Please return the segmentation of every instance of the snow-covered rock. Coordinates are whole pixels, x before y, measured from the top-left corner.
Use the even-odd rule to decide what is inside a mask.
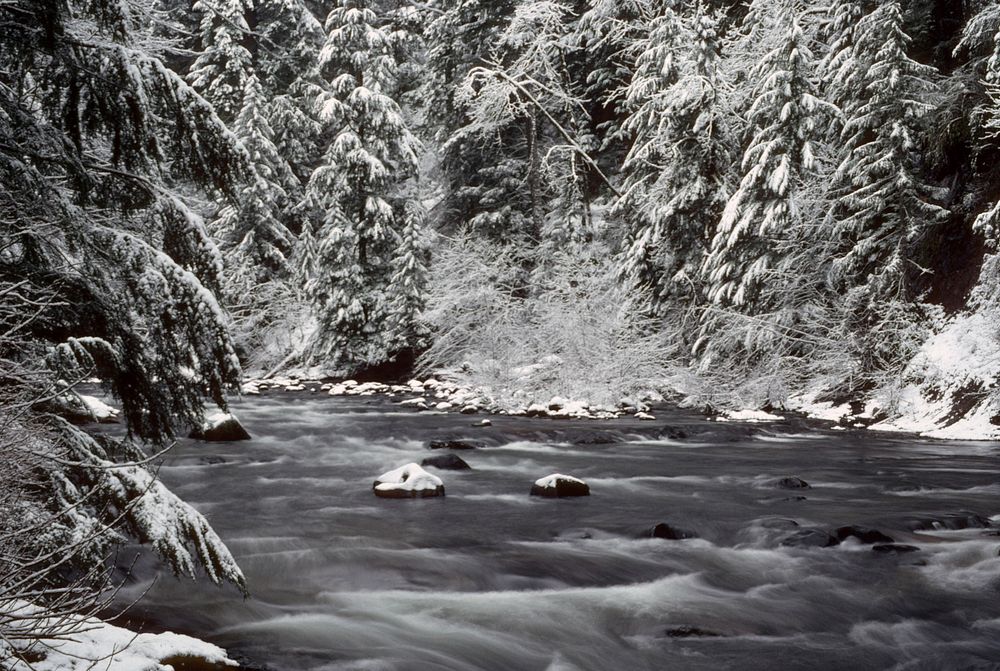
[[[744,409],[735,411],[725,411],[718,419],[718,421],[732,421],[755,422],[783,421],[784,417],[759,410]]]
[[[202,427],[191,432],[188,437],[210,442],[223,442],[245,440],[251,439],[250,435],[237,419],[232,414],[220,411],[207,416]]]
[[[447,401],[443,401],[435,404],[435,409],[445,411],[452,409],[454,407],[453,404]]]
[[[167,632],[159,634],[135,632],[109,624],[97,619],[71,615],[62,615],[40,623],[40,630],[52,632],[53,637],[36,643],[31,649],[32,659],[30,664],[13,657],[10,646],[21,647],[28,644],[16,640],[0,642],[0,660],[6,660],[11,671],[89,671],[94,668],[103,671],[170,671],[175,668],[170,662],[183,660],[188,664],[182,668],[198,668],[207,671],[239,666],[222,648],[188,636]],[[24,617],[38,611],[36,607],[24,601],[13,601],[1,605],[0,617]],[[42,659],[33,659],[36,653]]]
[[[101,423],[113,423],[118,421],[119,410],[105,403],[99,399],[93,396],[83,395],[78,396],[91,416],[97,421]]]
[[[652,415],[647,412],[641,411],[637,411],[634,416],[637,419],[641,420],[650,421],[655,420],[655,416]]]
[[[399,405],[404,406],[411,407],[415,407],[419,409],[427,409],[429,406],[424,398],[412,398],[400,402]]]
[[[554,497],[569,497],[588,496],[591,492],[586,482],[572,476],[557,473],[536,480],[530,491],[531,496]]]
[[[410,498],[444,496],[445,492],[443,482],[440,478],[427,472],[419,465],[415,463],[410,463],[383,474],[376,479],[373,484],[373,490],[376,496],[387,498]]]

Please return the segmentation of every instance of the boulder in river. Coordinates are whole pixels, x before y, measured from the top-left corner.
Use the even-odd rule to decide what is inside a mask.
[[[907,525],[911,530],[918,531],[947,530],[959,530],[973,528],[980,528],[985,529],[993,526],[991,520],[979,514],[969,511],[959,511],[953,513],[949,513],[909,520]]]
[[[441,455],[422,459],[421,466],[429,466],[444,470],[471,470],[470,465],[454,453],[449,453]]]
[[[586,482],[574,477],[557,473],[538,479],[531,488],[530,495],[555,498],[589,496],[590,490]]]
[[[890,544],[894,543],[894,539],[878,530],[860,526],[852,525],[838,528],[834,533],[837,539],[842,542],[850,538],[856,539],[859,543],[868,545],[873,544]]]
[[[419,465],[415,463],[410,463],[401,467],[385,473],[378,477],[373,484],[373,490],[376,495],[383,498],[411,498],[444,496],[445,490],[442,480],[436,476],[427,472]]]
[[[669,540],[677,540],[695,538],[699,538],[695,532],[675,527],[666,523],[658,523],[646,531],[645,537]]]
[[[793,490],[806,489],[810,489],[811,485],[799,477],[791,476],[778,479],[774,483],[775,488]]]
[[[672,638],[718,637],[723,636],[720,633],[688,625],[679,626],[668,628],[665,632],[666,636]]]
[[[797,531],[784,538],[781,542],[781,545],[789,547],[832,547],[837,545],[841,542],[835,537],[829,533],[821,529],[810,528]]]
[[[881,554],[905,554],[919,551],[918,547],[910,545],[891,543],[886,543],[882,544],[877,544],[872,547],[873,552]]]
[[[434,440],[429,442],[429,449],[469,450],[482,447],[482,444],[473,441],[459,440]]]
[[[203,426],[199,429],[192,430],[188,437],[209,442],[225,442],[247,440],[251,439],[250,435],[237,419],[231,413],[218,412],[206,417]]]

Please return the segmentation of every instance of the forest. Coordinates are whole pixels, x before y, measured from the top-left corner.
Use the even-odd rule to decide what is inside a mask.
[[[215,408],[225,411],[248,378],[401,381],[444,374],[508,413],[557,397],[613,406],[627,396],[701,409],[802,409],[848,404],[857,420],[950,437],[995,438],[1000,432],[1000,255],[1000,2],[989,0],[0,0],[0,668],[31,668],[35,646],[80,626],[77,617],[104,613],[120,569],[110,558],[127,538],[150,544],[173,571],[247,589],[244,574],[205,518],[155,477],[156,459]],[[78,388],[94,381],[121,406],[122,436],[87,430],[95,405]]]

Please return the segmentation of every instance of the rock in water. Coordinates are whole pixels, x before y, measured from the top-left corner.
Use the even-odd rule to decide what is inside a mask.
[[[687,625],[670,628],[665,631],[665,636],[672,638],[710,637],[721,637],[720,633]]]
[[[589,496],[590,492],[589,486],[583,481],[571,476],[560,474],[552,474],[536,481],[530,490],[530,495],[557,498],[568,497]]]
[[[830,547],[838,545],[840,542],[837,538],[826,532],[820,529],[803,529],[788,536],[781,541],[781,545],[792,547]]]
[[[435,440],[429,442],[429,449],[469,450],[477,448],[482,446],[482,444],[470,441],[458,440]]]
[[[890,543],[892,544],[877,544],[872,547],[873,552],[884,554],[902,554],[920,551],[918,547],[910,545]]]
[[[839,528],[834,532],[838,540],[842,542],[850,538],[854,538],[862,544],[890,544],[894,543],[894,539],[883,533],[877,530],[859,526],[852,525]]]
[[[231,413],[219,412],[206,417],[202,428],[193,430],[189,435],[190,438],[211,442],[226,442],[252,439],[250,435],[235,417]]]
[[[436,476],[427,472],[419,465],[415,463],[410,463],[401,467],[385,473],[378,477],[373,484],[373,490],[376,496],[386,498],[408,498],[444,496],[445,492],[442,480]]]
[[[445,470],[471,470],[469,464],[453,453],[422,459],[421,466],[429,466]]]
[[[781,489],[787,489],[791,490],[798,489],[809,489],[812,487],[808,483],[800,478],[792,476],[793,477],[785,477],[778,480],[774,483],[774,486]]]
[[[646,537],[663,539],[668,540],[677,540],[693,538],[698,538],[697,534],[689,530],[681,529],[665,523],[658,523],[648,530],[644,535]]]

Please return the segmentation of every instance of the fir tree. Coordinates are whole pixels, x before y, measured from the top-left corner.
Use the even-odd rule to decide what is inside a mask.
[[[330,92],[322,94],[317,102],[321,118],[332,129],[334,137],[321,164],[312,174],[307,189],[307,201],[321,218],[315,275],[308,288],[316,306],[319,325],[313,345],[314,356],[341,369],[380,362],[389,355],[387,293],[391,277],[391,263],[401,227],[394,202],[396,185],[416,171],[418,144],[404,123],[399,106],[393,98],[396,66],[392,41],[365,0],[342,0],[327,18],[328,37],[320,55],[320,67],[330,82]]]
[[[203,12],[200,27],[201,52],[192,65],[188,78],[192,85],[211,103],[217,114],[226,122],[233,122],[240,110],[247,86],[247,78],[253,70],[253,57],[248,46],[250,29],[247,23],[247,16],[253,0],[198,0],[193,6],[193,10]]]
[[[817,124],[824,107],[815,95],[811,77],[811,53],[799,21],[790,9],[783,12],[784,40],[766,56],[752,76],[757,83],[749,113],[752,136],[742,160],[743,175],[738,188],[727,203],[704,264],[710,286],[709,297],[715,302],[750,309],[761,309],[757,304],[760,291],[769,274],[781,264],[779,243],[800,220],[801,204],[798,199],[802,178],[815,168],[814,145],[819,133]]]
[[[54,513],[71,505],[70,535],[83,554],[91,541],[100,547],[120,521],[142,539],[149,539],[179,573],[191,573],[196,555],[216,580],[244,581],[229,553],[200,516],[154,481],[137,442],[106,441],[82,432],[55,416],[73,397],[72,382],[97,375],[120,401],[130,436],[162,444],[180,430],[201,423],[206,396],[224,409],[227,391],[237,386],[240,370],[224,314],[213,293],[220,287],[221,260],[200,218],[171,187],[206,187],[230,199],[248,164],[234,137],[220,122],[210,105],[160,60],[173,45],[151,31],[159,18],[148,0],[103,0],[47,3],[19,0],[0,5],[0,212],[0,248],[0,314],[10,315],[20,301],[24,323],[17,331],[5,330],[1,360],[4,398],[18,397],[21,410],[4,419],[38,429],[32,450],[41,454]]]
[[[238,287],[245,287],[286,271],[287,257],[292,248],[294,237],[280,220],[281,212],[289,202],[287,189],[291,190],[297,188],[297,181],[287,163],[280,155],[273,142],[273,134],[266,117],[267,104],[257,76],[252,72],[246,77],[243,105],[233,127],[234,132],[248,153],[252,172],[250,183],[242,193],[239,203],[224,207],[213,227],[219,236],[228,243],[231,268],[243,276],[244,281],[233,283]]]
[[[392,348],[396,350],[422,346],[428,334],[427,330],[420,322],[420,316],[425,306],[430,256],[430,239],[425,226],[426,213],[419,203],[408,202],[402,215],[403,225],[399,242],[392,260],[392,275],[389,294],[390,329]]]
[[[945,212],[931,201],[932,188],[922,180],[920,152],[922,147],[921,117],[930,109],[927,96],[935,90],[935,69],[912,60],[905,51],[910,40],[904,30],[900,2],[887,2],[869,14],[859,23],[850,61],[858,72],[844,81],[854,83],[844,94],[858,101],[846,119],[843,134],[843,155],[835,178],[844,185],[835,228],[842,252],[835,266],[846,287],[861,291],[867,300],[878,298],[913,298],[913,290],[907,281],[917,267],[911,264],[930,228]]]

